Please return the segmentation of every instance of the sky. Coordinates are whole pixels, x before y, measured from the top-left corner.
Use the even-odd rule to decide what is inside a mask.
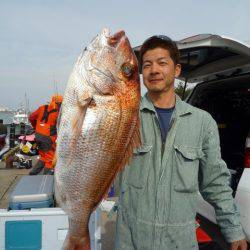
[[[186,0],[170,1],[166,0],[142,1],[132,1],[128,0],[124,1],[112,0],[101,1],[93,0],[27,0],[23,1],[17,0],[0,0],[0,107],[18,108],[24,100],[25,92],[28,98],[31,110],[48,101],[51,95],[56,92],[55,81],[59,93],[63,94],[71,71],[78,56],[83,48],[106,26],[113,32],[124,29],[133,47],[139,45],[148,37],[157,34],[165,34],[176,40],[202,33],[208,33],[228,36],[243,41],[250,41],[250,31],[249,27],[250,19],[249,11],[250,7],[250,0],[211,0],[207,1],[193,0]]]

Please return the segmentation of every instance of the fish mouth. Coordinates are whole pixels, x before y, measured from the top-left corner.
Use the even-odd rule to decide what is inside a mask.
[[[92,44],[94,44],[90,50],[95,51],[97,52],[95,61],[91,61],[89,69],[95,69],[98,73],[106,78],[110,79],[113,83],[117,81],[117,79],[111,71],[107,69],[103,69],[97,66],[96,62],[102,61],[101,60],[103,53],[110,52],[110,54],[113,54],[118,53],[122,59],[127,56],[126,55],[131,53],[130,44],[125,34],[125,31],[121,30],[118,31],[113,34],[112,35],[110,29],[106,28],[103,28],[101,32],[96,38],[93,42]],[[131,57],[127,57],[130,58],[126,61],[131,61]]]
[[[110,29],[105,27],[105,28],[102,29],[101,34],[107,38],[110,37],[111,32]]]
[[[112,47],[116,47],[125,37],[125,32],[122,30],[121,30],[117,32],[108,38],[107,41],[108,45]]]
[[[126,44],[127,44],[128,40],[125,34],[125,32],[124,30],[120,30],[115,33],[112,36],[110,29],[106,28],[103,28],[99,38],[100,44],[105,47],[108,46],[116,49],[122,45],[122,46]]]

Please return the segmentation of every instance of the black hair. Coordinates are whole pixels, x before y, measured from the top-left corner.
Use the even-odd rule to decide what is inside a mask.
[[[166,36],[162,35],[155,35],[157,36],[153,36],[144,41],[144,42],[141,47],[140,52],[140,61],[142,66],[142,62],[143,56],[144,55],[146,51],[154,49],[160,47],[168,50],[171,58],[173,61],[175,65],[180,63],[180,55],[176,42],[173,41],[173,40]]]

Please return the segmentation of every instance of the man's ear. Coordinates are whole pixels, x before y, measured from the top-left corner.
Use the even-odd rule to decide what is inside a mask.
[[[181,64],[176,64],[175,67],[175,76],[176,78],[179,77],[179,76],[181,72]]]

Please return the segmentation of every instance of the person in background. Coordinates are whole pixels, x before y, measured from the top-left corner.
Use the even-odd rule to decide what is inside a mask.
[[[5,140],[7,135],[7,126],[3,124],[3,120],[1,118],[0,120],[0,151],[4,148],[5,144]]]
[[[230,174],[225,163],[221,158],[220,149],[220,144],[217,125],[209,113],[194,107],[184,102],[174,93],[174,79],[180,75],[181,69],[179,53],[176,43],[166,36],[159,35],[151,37],[144,42],[140,49],[140,53],[143,81],[148,91],[141,101],[140,112],[142,144],[135,152],[130,164],[126,167],[117,180],[120,192],[116,230],[116,249],[122,249],[131,250],[135,249],[154,250],[185,250],[198,249],[196,234],[196,225],[195,221],[198,193],[214,207],[217,221],[225,238],[230,244],[230,250],[247,250],[247,245],[241,224],[239,212],[234,202],[229,184]]]
[[[60,110],[60,107],[63,99],[61,95],[53,95],[49,104],[50,105],[44,105],[40,106],[37,110],[30,114],[29,120],[31,124],[35,130],[35,136],[39,149],[39,153],[40,159],[34,167],[29,174],[31,175],[35,175],[39,173],[43,170],[43,174],[54,174],[54,166],[53,162],[55,154],[57,133],[57,121]]]

